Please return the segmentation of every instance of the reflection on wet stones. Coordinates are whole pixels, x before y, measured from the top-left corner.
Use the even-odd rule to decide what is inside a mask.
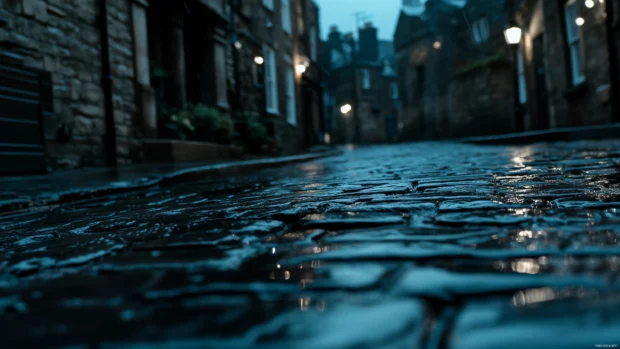
[[[585,142],[513,147],[482,147],[436,143],[366,147],[337,157],[234,177],[219,177],[162,188],[152,187],[141,192],[95,199],[0,216],[0,324],[8,347],[61,346],[101,342],[103,347],[150,348],[186,347],[271,348],[433,348],[489,348],[548,347],[579,348],[610,340],[619,322],[620,267],[619,184],[616,162],[618,142]],[[541,331],[560,331],[562,336],[531,337]]]

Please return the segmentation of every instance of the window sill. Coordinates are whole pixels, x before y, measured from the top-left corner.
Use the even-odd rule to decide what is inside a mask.
[[[575,100],[583,98],[588,92],[588,88],[585,82],[585,81],[578,84],[567,89],[564,93],[564,97],[568,100]]]
[[[267,108],[267,113],[273,116],[280,116],[280,114],[279,110],[273,109],[271,109]]]

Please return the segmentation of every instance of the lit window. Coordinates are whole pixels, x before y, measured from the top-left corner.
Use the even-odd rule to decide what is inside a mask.
[[[362,88],[365,89],[370,89],[371,85],[370,77],[370,73],[369,70],[366,69],[362,69],[361,71],[362,81]]]
[[[297,124],[296,111],[295,85],[294,74],[294,70],[292,66],[286,70],[286,102],[287,108],[286,112],[287,120],[290,124],[295,125]]]
[[[262,0],[263,5],[267,8],[271,10],[275,9],[274,8],[274,0]]]
[[[290,33],[291,33],[291,28],[292,24],[291,21],[291,17],[290,0],[281,0],[281,12],[282,28],[285,32]]]
[[[266,108],[269,113],[279,114],[278,101],[277,74],[276,67],[276,59],[274,50],[267,46],[264,46],[263,50],[264,52],[265,85],[266,101]]]
[[[489,39],[490,33],[488,19],[485,17],[475,22],[474,21],[472,28],[474,41],[477,43],[481,43],[485,42]]]
[[[518,83],[519,99],[520,104],[525,104],[527,101],[527,92],[524,66],[523,55],[521,51],[518,51],[517,56]]]
[[[580,31],[576,22],[577,17],[577,3],[575,0],[571,0],[566,5],[564,13],[566,28],[566,37],[569,49],[571,69],[572,81],[573,85],[577,85],[585,81],[585,79],[582,62],[581,49],[581,36]]]

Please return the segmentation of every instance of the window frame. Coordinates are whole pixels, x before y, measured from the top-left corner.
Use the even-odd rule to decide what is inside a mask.
[[[311,60],[316,61],[318,60],[317,56],[318,56],[317,36],[318,36],[317,32],[317,28],[315,25],[311,26],[309,31],[310,39],[310,54]]]
[[[392,95],[391,93],[392,99],[393,100],[397,100],[399,99],[399,95],[398,82],[392,82],[391,85]]]
[[[262,0],[262,3],[264,7],[272,11],[274,10],[274,0]]]
[[[294,126],[297,126],[297,113],[296,94],[295,71],[293,65],[289,65],[285,72],[285,86],[286,108],[286,119],[288,123]]]
[[[370,90],[372,85],[371,82],[371,77],[369,69],[362,69],[360,70],[362,85],[362,89],[365,90]]]
[[[215,87],[216,97],[216,106],[224,108],[229,108],[228,93],[228,86],[226,66],[226,48],[223,44],[215,43],[213,47],[213,56],[215,63],[215,81],[216,89]]]
[[[583,55],[582,50],[582,34],[581,29],[575,22],[579,16],[578,11],[579,8],[576,0],[570,0],[565,3],[563,14],[565,26],[565,36],[570,69],[571,82],[574,87],[586,81]]]
[[[472,28],[474,43],[481,44],[489,41],[490,37],[490,29],[488,17],[484,16],[485,17],[481,17],[473,23]]]
[[[280,0],[281,22],[282,20],[281,25],[284,32],[291,34],[292,32],[292,26],[291,5],[291,1],[289,0]]]
[[[266,104],[266,109],[268,113],[279,115],[278,94],[277,74],[276,53],[274,49],[266,45],[263,46],[264,66],[264,84]]]

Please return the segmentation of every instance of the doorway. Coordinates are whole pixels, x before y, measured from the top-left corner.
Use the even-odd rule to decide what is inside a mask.
[[[546,72],[544,60],[544,44],[543,35],[540,35],[533,40],[533,67],[535,79],[535,87],[536,95],[535,93],[536,112],[534,116],[533,128],[541,130],[542,129],[548,129],[550,126],[550,118],[548,96],[546,81]]]

